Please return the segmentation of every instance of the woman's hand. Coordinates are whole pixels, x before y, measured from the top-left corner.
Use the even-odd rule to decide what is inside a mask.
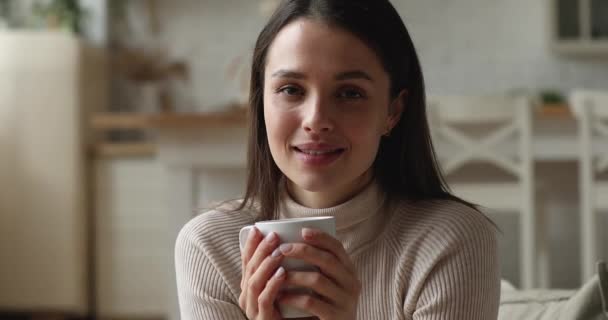
[[[283,257],[278,250],[278,246],[280,241],[276,233],[269,234],[264,238],[262,234],[254,227],[250,232],[244,249],[241,254],[242,262],[242,267],[241,294],[239,298],[239,304],[241,308],[250,320],[272,320],[281,319],[281,315],[275,305],[275,301],[281,287],[285,280],[285,270],[280,265],[283,259]]]
[[[329,235],[318,230],[304,228],[301,233],[306,243],[283,244],[279,248],[285,257],[300,259],[319,268],[321,272],[300,272],[292,271],[288,272],[285,284],[312,289],[318,295],[315,297],[305,294],[286,293],[279,298],[279,304],[286,304],[308,312],[316,316],[321,320],[349,320],[356,319],[357,302],[361,291],[361,284],[357,277],[354,265],[340,242]]]

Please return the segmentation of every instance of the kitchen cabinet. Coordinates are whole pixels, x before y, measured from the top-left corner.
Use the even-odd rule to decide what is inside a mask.
[[[89,219],[90,213],[87,209],[87,164],[84,146],[87,138],[84,122],[87,113],[105,104],[104,79],[105,63],[103,52],[86,46],[76,37],[68,33],[49,31],[0,31],[0,310],[39,313],[51,312],[68,315],[82,316],[89,312]]]
[[[94,159],[94,174],[95,239],[96,319],[160,319],[166,316],[168,296],[176,294],[175,283],[168,281],[169,275],[173,270],[172,242],[169,238],[166,228],[170,214],[165,198],[166,184],[162,169],[154,157],[144,156],[99,156]]]

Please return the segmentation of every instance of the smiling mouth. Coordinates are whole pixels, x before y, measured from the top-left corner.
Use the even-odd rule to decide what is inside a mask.
[[[319,157],[323,156],[332,155],[336,155],[341,153],[345,150],[344,148],[340,148],[324,150],[304,150],[297,147],[293,147],[293,149],[297,152],[310,156],[319,156]]]

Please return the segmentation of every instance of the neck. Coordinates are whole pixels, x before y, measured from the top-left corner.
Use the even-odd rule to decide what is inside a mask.
[[[336,206],[347,201],[353,197],[366,187],[372,180],[372,175],[371,170],[365,173],[353,181],[341,186],[317,191],[310,191],[299,187],[289,180],[287,180],[287,191],[293,200],[305,207],[315,209],[328,208]]]

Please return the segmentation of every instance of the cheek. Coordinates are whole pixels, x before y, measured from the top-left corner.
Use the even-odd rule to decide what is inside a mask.
[[[361,151],[365,153],[371,153],[377,149],[379,145],[380,138],[377,132],[377,128],[368,128],[368,130],[355,130],[350,134],[351,138],[351,142],[355,148],[357,148]],[[375,155],[374,153],[369,156]]]
[[[269,144],[273,153],[289,144],[289,140],[297,128],[297,119],[292,115],[286,112],[282,112],[273,107],[272,102],[265,100],[264,117]]]
[[[378,140],[383,132],[383,131],[386,126],[382,116],[375,113],[366,112],[356,115],[342,117],[342,123],[341,127],[347,132],[349,137],[354,141],[370,143],[371,141]]]
[[[355,125],[352,121],[350,124],[343,126],[345,134],[348,138],[353,149],[353,155],[358,159],[366,163],[371,162],[375,159],[378,148],[380,144],[381,136],[383,132],[384,125],[376,116],[369,115],[364,119],[357,120]]]

